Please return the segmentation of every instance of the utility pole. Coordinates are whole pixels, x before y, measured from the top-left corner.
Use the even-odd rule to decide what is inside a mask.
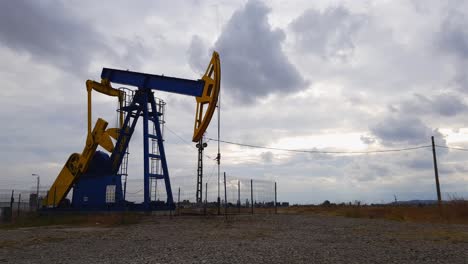
[[[220,200],[220,162],[221,158],[220,149],[220,120],[221,116],[220,112],[221,104],[221,92],[219,92],[218,105],[218,128],[218,140],[217,144],[218,150],[217,157],[218,177],[218,195],[217,199],[218,207],[218,215],[220,215],[220,205],[221,207]]]
[[[221,204],[220,195],[220,160],[219,162],[220,158],[220,153],[218,153],[217,161],[218,161],[218,191],[217,203],[218,211],[218,215],[220,215],[220,208]],[[219,145],[219,140],[218,143]]]
[[[441,202],[442,202],[440,189],[439,180],[438,169],[437,165],[436,152],[435,148],[434,137],[433,136],[431,137],[432,145],[433,159],[435,176],[436,186],[438,202],[439,207],[441,206]]]
[[[200,205],[203,201],[202,197],[203,189],[202,191],[203,181],[203,151],[206,146],[207,148],[207,143],[203,143],[203,136],[198,143],[197,142],[196,146],[198,149],[198,159],[197,178],[197,182],[196,199],[196,203]]]

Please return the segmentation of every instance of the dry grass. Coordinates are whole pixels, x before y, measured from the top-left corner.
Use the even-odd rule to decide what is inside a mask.
[[[417,206],[415,205],[398,205],[376,206],[335,205],[327,206],[294,206],[287,208],[278,209],[278,213],[294,213],[292,214],[313,213],[357,218],[384,219],[399,221],[419,222],[438,223],[468,224],[468,201],[459,200],[455,200],[443,204],[441,208],[436,205]]]
[[[0,225],[0,228],[5,228],[9,229],[11,228],[34,227],[40,226],[61,225],[86,226],[94,226],[99,225],[105,227],[126,224],[135,224],[140,222],[144,214],[131,212],[113,212],[111,213],[97,213],[81,214],[77,213],[69,214],[51,214],[47,215],[27,214],[14,218],[12,222]]]
[[[411,205],[385,205],[373,206],[363,205],[359,206],[355,205],[333,205],[321,206],[310,205],[302,206],[278,207],[278,214],[307,214],[311,213],[338,216],[358,218],[384,219],[399,221],[437,223],[468,224],[468,201],[460,200],[453,200],[445,203],[440,208],[436,205],[427,205],[423,206]],[[142,221],[144,214],[135,212],[114,212],[110,213],[78,214],[55,214],[39,216],[35,214],[27,214],[17,218],[11,223],[0,225],[0,228],[13,228],[58,225],[91,226],[99,225],[105,227],[126,224],[135,224]],[[173,212],[174,215],[203,215],[204,211],[200,209],[183,209]],[[274,208],[254,208],[254,214],[274,214]],[[207,215],[217,215],[217,209],[215,208],[208,208]],[[228,214],[238,214],[237,208],[229,208]],[[250,208],[242,208],[240,214],[250,214]],[[221,214],[224,214],[224,208],[221,208]]]
[[[174,211],[174,215],[183,215],[187,216],[188,215],[204,215],[205,213],[204,208],[180,208],[182,209],[177,209]],[[227,215],[247,214],[251,214],[252,209],[250,207],[248,208],[243,207],[239,209],[236,207],[231,207],[227,208]],[[258,207],[254,208],[254,214],[274,214],[276,210],[272,207],[266,208],[256,208]],[[217,215],[218,211],[216,207],[211,207],[206,209],[206,215],[210,216]],[[225,214],[225,208],[221,206],[220,210],[220,214],[223,215]]]

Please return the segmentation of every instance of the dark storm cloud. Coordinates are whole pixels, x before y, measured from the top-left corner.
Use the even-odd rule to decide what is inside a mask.
[[[441,48],[445,49],[445,50],[463,58],[464,59],[468,59],[468,20],[464,14],[459,10],[450,10],[446,15],[444,19],[441,24],[440,33],[440,40]]]
[[[446,93],[428,97],[421,94],[416,94],[409,100],[403,101],[400,105],[400,111],[404,113],[419,114],[435,114],[448,117],[456,115],[463,112],[467,110],[467,105],[463,101],[460,96],[453,94],[449,94]]]
[[[348,10],[343,7],[339,6],[337,7],[330,7],[321,12],[314,9],[308,9],[299,17],[292,22],[290,26],[291,30],[295,33],[296,42],[297,46],[301,51],[314,54],[323,58],[339,58],[344,60],[353,53],[355,47],[353,39],[354,35],[366,21],[366,16],[353,14]]]
[[[419,119],[413,116],[402,114],[399,115],[391,115],[387,116],[381,121],[370,127],[370,131],[380,140],[383,145],[391,146],[398,145],[409,145],[426,144],[430,141],[430,137],[433,136],[444,139],[438,130],[434,130],[430,128]],[[445,145],[445,141],[443,141],[443,145]]]
[[[21,0],[17,1],[0,1],[0,44],[17,52],[27,54],[40,63],[53,65],[68,72],[85,73],[92,61],[105,59],[120,66],[130,68],[140,64],[145,58],[148,53],[148,49],[142,39],[136,36],[132,39],[127,39],[117,36],[104,35],[94,29],[93,24],[82,19],[61,1],[42,1]]]
[[[100,39],[97,33],[93,30],[89,24],[78,21],[74,15],[58,1],[36,1],[20,0],[18,1],[0,1],[0,43],[14,50],[21,52],[25,52],[33,57],[44,63],[48,63],[71,70],[83,70],[88,64],[94,50],[106,51],[106,46]]]
[[[249,1],[244,7],[234,13],[225,26],[223,31],[213,48],[219,52],[222,60],[223,81],[223,86],[236,97],[247,103],[252,102],[257,98],[266,96],[272,93],[290,93],[301,89],[305,87],[305,82],[294,66],[289,61],[287,57],[282,50],[281,45],[285,38],[285,33],[280,29],[272,29],[268,21],[268,14],[271,10],[261,2],[255,1]]]
[[[453,5],[446,14],[441,23],[440,27],[440,31],[438,35],[438,40],[439,48],[445,53],[452,55],[454,59],[454,64],[456,73],[455,80],[461,90],[468,92],[468,76],[466,69],[468,66],[468,21],[466,11],[460,4],[458,1],[452,1]]]
[[[454,95],[451,95],[446,94],[438,96],[432,101],[432,105],[437,112],[441,115],[448,116],[452,116],[462,112],[466,110],[468,108],[467,107],[462,100],[458,97]]]

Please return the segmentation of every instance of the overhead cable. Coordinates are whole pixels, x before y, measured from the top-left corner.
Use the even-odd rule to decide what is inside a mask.
[[[190,147],[193,148],[198,149],[194,145],[190,143],[182,137],[180,136],[172,130],[166,125],[165,124],[165,128],[168,130],[177,137],[184,143]],[[211,160],[217,160],[215,159],[214,159],[208,155],[206,154],[202,154],[206,157]]]
[[[370,150],[372,151],[333,151],[311,150],[291,149],[270,147],[241,143],[222,140],[219,140],[219,142],[227,144],[240,146],[253,148],[273,150],[292,152],[301,153],[327,154],[360,154],[379,153],[398,152],[403,151],[407,151],[432,147],[432,145],[426,145],[396,149]],[[218,141],[218,140],[217,139],[207,138],[210,140]]]
[[[450,149],[462,151],[468,151],[468,149],[456,147],[452,147],[437,145],[435,145],[436,147]]]

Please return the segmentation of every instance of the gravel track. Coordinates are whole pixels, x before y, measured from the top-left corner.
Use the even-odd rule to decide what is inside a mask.
[[[142,223],[109,228],[101,227],[68,227],[60,226],[6,230],[0,230],[0,263],[170,263],[452,263],[468,263],[468,226],[454,225],[439,225],[393,222],[384,220],[360,219],[313,215],[243,215],[230,216],[228,222],[222,217],[175,217],[155,216],[147,217]]]

